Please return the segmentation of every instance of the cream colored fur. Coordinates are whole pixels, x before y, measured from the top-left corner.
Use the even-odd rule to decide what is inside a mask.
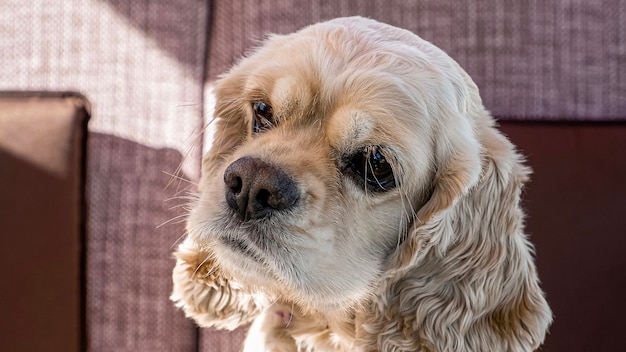
[[[216,87],[216,132],[213,147],[204,160],[199,199],[187,222],[188,237],[177,250],[172,300],[201,326],[231,329],[253,322],[244,347],[248,351],[531,351],[543,342],[552,315],[539,285],[533,257],[533,248],[523,231],[524,214],[520,206],[520,192],[530,173],[512,144],[494,128],[493,119],[483,107],[476,85],[457,63],[436,47],[409,32],[371,20],[353,17],[317,24],[290,35],[272,37],[220,79]],[[224,196],[224,171],[234,160],[250,155],[285,170],[297,182],[301,198],[293,211],[278,215],[262,229],[262,239],[250,240],[250,228],[231,219]],[[397,187],[384,192],[370,193],[347,177],[340,164],[344,156],[371,145],[384,146],[387,159],[393,164]],[[270,131],[252,135],[252,102],[260,100],[270,102],[276,118]],[[246,251],[224,245],[224,235],[240,240]]]

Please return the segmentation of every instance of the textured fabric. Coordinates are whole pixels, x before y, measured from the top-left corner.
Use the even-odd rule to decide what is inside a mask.
[[[163,170],[173,170],[181,163],[182,155],[178,150],[166,148],[157,149],[106,134],[92,133],[89,140],[90,157],[96,160],[89,171],[93,175],[106,178],[107,182],[97,181],[94,176],[90,177],[90,197],[92,204],[89,214],[90,234],[88,244],[88,325],[91,351],[192,351],[196,343],[196,332],[191,321],[185,319],[182,312],[174,309],[168,298],[172,288],[171,274],[174,264],[172,253],[178,238],[183,235],[180,201],[167,198],[184,195],[185,184],[171,179]],[[158,226],[173,218],[174,223]],[[93,202],[106,205],[101,207]]]
[[[221,331],[213,329],[200,329],[198,351],[201,352],[237,352],[241,351],[248,327],[241,327],[231,332]]]
[[[190,138],[200,126],[199,117],[202,110],[202,88],[206,35],[207,3],[193,0],[175,1],[129,1],[114,0],[104,1],[88,0],[52,1],[0,1],[0,63],[0,90],[67,90],[83,92],[92,103],[94,118],[90,126],[91,130],[126,138],[152,147],[171,147],[183,151],[190,145]],[[185,166],[196,174],[198,166]],[[197,164],[197,154],[191,158]]]
[[[340,16],[359,15],[369,17],[410,30],[445,50],[466,69],[479,86],[485,104],[494,115],[509,119],[542,119],[607,120],[626,119],[626,4],[624,0],[501,1],[497,0],[464,1],[446,0],[338,0],[303,2],[291,0],[263,1],[239,1],[214,1],[214,13],[212,17],[209,66],[210,79],[214,79],[269,32],[288,33],[306,25]]]
[[[81,309],[83,303],[81,278],[82,272],[82,248],[84,233],[83,225],[85,128],[88,117],[85,101],[75,96],[40,94],[33,95],[0,93],[0,265],[3,269],[0,278],[0,313],[0,351],[31,351],[80,352],[83,321]]]
[[[170,303],[173,246],[183,231],[183,224],[176,222],[157,228],[162,223],[181,214],[181,208],[170,209],[178,201],[165,201],[185,187],[184,183],[167,186],[172,178],[165,173],[175,173],[184,155],[190,157],[182,165],[182,177],[196,179],[199,171],[199,148],[189,149],[202,123],[202,97],[207,15],[207,2],[193,0],[169,1],[72,0],[54,1],[33,0],[15,1],[0,1],[0,90],[73,90],[83,92],[93,104],[93,118],[90,125],[88,181],[87,312],[87,343],[89,351],[191,351],[195,349],[197,334],[194,324]]]
[[[559,123],[502,123],[502,129],[527,157],[534,172],[523,196],[527,217],[526,229],[536,247],[537,266],[541,283],[554,314],[554,321],[541,352],[614,351],[623,350],[623,342],[620,337],[626,329],[625,312],[626,282],[623,278],[626,267],[626,257],[623,252],[626,246],[624,210],[626,206],[626,123],[605,124]]]

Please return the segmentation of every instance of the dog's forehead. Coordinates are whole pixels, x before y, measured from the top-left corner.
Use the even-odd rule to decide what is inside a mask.
[[[282,112],[284,114],[290,114],[298,116],[302,114],[296,114],[296,109],[299,110],[306,109],[314,99],[313,94],[308,84],[304,84],[302,79],[294,75],[285,75],[279,77],[275,80],[269,93],[269,97],[275,110]]]
[[[248,100],[266,100],[272,105],[276,126],[289,125],[298,128],[303,125],[314,126],[336,149],[349,150],[376,144],[414,144],[411,132],[427,129],[428,121],[421,117],[428,116],[426,104],[433,99],[425,98],[431,90],[426,86],[419,88],[418,82],[434,82],[427,61],[416,59],[411,46],[398,47],[395,42],[366,41],[363,36],[347,31],[333,32],[319,29],[304,35],[279,36],[268,41],[244,66],[247,76],[244,88],[248,93]],[[340,33],[349,45],[345,47],[328,36]],[[410,70],[411,79],[407,74]]]
[[[314,126],[333,147],[342,150],[353,150],[366,145],[399,143],[398,130],[406,130],[407,126],[402,125],[402,119],[394,118],[395,112],[393,105],[388,103],[388,99],[380,99],[380,91],[375,94],[368,94],[367,90],[359,91],[335,83],[320,82],[314,83],[302,77],[302,72],[292,75],[286,67],[282,75],[274,76],[271,82],[264,82],[265,94],[279,120],[278,125],[287,124],[295,129],[304,126]],[[258,91],[258,79],[253,79],[248,84],[248,89]],[[371,84],[373,80],[365,78]]]
[[[249,100],[266,100],[272,107],[279,123],[289,121],[295,125],[317,125],[332,130],[337,137],[341,136],[358,141],[366,141],[375,131],[382,132],[402,122],[392,118],[412,103],[405,101],[403,105],[398,103],[408,99],[399,86],[383,78],[381,74],[372,74],[366,71],[350,72],[350,68],[345,68],[343,77],[338,77],[341,73],[325,73],[314,67],[306,67],[295,61],[258,68],[257,73],[249,76],[245,86]]]

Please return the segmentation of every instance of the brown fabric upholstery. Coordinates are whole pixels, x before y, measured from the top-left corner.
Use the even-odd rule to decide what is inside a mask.
[[[2,269],[0,301],[0,351],[80,351],[84,322],[81,309],[84,304],[82,281],[84,226],[84,180],[86,124],[89,117],[87,103],[81,96],[57,94],[14,94],[0,93],[0,265]]]
[[[89,350],[94,351],[193,351],[197,332],[192,321],[185,318],[181,311],[175,309],[169,298],[172,289],[171,274],[174,264],[172,253],[177,242],[184,233],[182,219],[184,201],[175,198],[184,197],[189,185],[173,178],[165,172],[174,172],[182,160],[182,155],[177,150],[166,148],[150,148],[132,141],[100,133],[92,133],[89,140],[90,158],[88,181],[89,197],[89,232],[87,250],[87,288],[88,292],[87,319],[89,330]]]
[[[626,311],[626,283],[623,279],[626,268],[626,257],[623,252],[626,247],[626,153],[626,124],[544,123],[509,123],[502,123],[502,129],[528,158],[528,164],[535,170],[523,198],[527,214],[527,230],[536,246],[537,264],[542,284],[554,314],[554,322],[542,351],[616,351],[624,349],[620,337],[626,326],[624,318]]]
[[[232,332],[221,331],[213,329],[200,329],[198,344],[198,352],[237,352],[241,351],[248,328],[247,326],[245,327],[241,327]]]

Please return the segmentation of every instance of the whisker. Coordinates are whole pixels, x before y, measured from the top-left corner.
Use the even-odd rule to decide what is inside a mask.
[[[206,273],[205,278],[209,277],[210,276],[217,271],[217,264],[215,264],[207,271],[207,275]]]
[[[184,204],[179,204],[172,206],[169,209],[168,207],[168,211],[171,211],[182,207],[185,212],[185,214],[189,215],[189,214],[193,208],[190,204],[186,203],[182,203]]]
[[[200,268],[211,258],[211,254],[207,254],[207,257],[197,266],[192,275],[193,276],[195,276]],[[213,267],[210,272],[214,272]],[[208,278],[208,275],[207,276]]]
[[[191,185],[196,186],[198,186],[198,182],[194,182],[186,178],[166,171],[162,171],[162,173],[163,173],[173,178],[173,179],[188,183]]]
[[[187,234],[188,236],[188,232],[186,229],[174,242],[170,247],[170,249],[172,249],[177,245],[184,239]]]
[[[192,205],[190,204],[195,203],[199,201],[199,197],[195,195],[188,195],[184,196],[176,196],[163,200],[163,203],[168,203],[174,201],[185,201],[185,204]]]
[[[185,104],[180,104],[176,105],[177,108],[182,107],[189,107],[202,105],[199,103],[187,103]]]
[[[200,198],[199,194],[191,192],[186,192],[186,194],[184,195],[174,195],[171,197],[164,200],[163,199],[163,203],[168,203],[174,201],[183,201],[187,204],[197,203],[200,199]]]
[[[279,298],[278,297],[274,297],[274,300],[272,301],[268,304],[268,308],[276,304],[279,300]]]
[[[367,174],[368,166],[372,167],[371,166],[369,161],[369,157],[367,163],[364,163],[364,168],[363,172],[364,178],[364,192],[366,197],[368,196],[367,183]]]
[[[183,221],[178,222],[174,222],[181,219],[181,218],[185,218],[189,215],[187,214],[181,214],[166,221],[162,223],[156,227],[158,229],[162,227],[167,224],[169,224],[173,222],[178,223],[182,222]]]
[[[183,152],[183,156],[180,162],[177,167],[173,173],[165,173],[171,176],[169,181],[164,188],[164,192],[168,188],[173,184],[175,180],[179,181],[176,191],[177,193],[180,186],[180,182],[183,181],[188,182],[189,184],[197,186],[198,185],[183,177],[179,176],[181,173],[183,165],[192,153],[200,147],[201,149],[203,139],[204,131],[203,127],[199,130],[194,131],[191,135],[191,140],[185,148]]]
[[[399,190],[402,208],[402,212],[398,229],[397,248],[401,247],[400,246],[408,236],[411,214],[414,214],[414,209],[411,201],[407,191],[404,186],[399,176],[395,161],[395,157],[391,159],[392,165],[392,172],[398,188]],[[409,214],[408,208],[412,211]]]

